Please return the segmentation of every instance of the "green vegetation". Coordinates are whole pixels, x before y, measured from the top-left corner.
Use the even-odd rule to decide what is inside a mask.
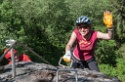
[[[125,50],[125,42],[124,44],[125,36],[125,1],[123,0],[70,0],[0,0],[0,51],[1,55],[3,54],[3,50],[7,47],[6,46],[5,40],[12,38],[30,47],[34,51],[44,58],[52,64],[54,65],[58,65],[59,58],[64,54],[65,49],[64,49],[69,37],[71,32],[75,27],[75,21],[78,16],[83,15],[89,16],[91,18],[93,25],[93,29],[99,30],[100,31],[107,32],[107,30],[104,25],[102,20],[103,14],[104,11],[108,9],[112,11],[114,19],[114,35],[113,39],[108,41],[100,40],[99,40],[97,45],[95,54],[100,67],[101,71],[111,76],[117,77],[123,82],[125,81]],[[45,62],[21,46],[19,45],[18,45],[14,47],[19,51],[25,53],[29,55],[33,61],[38,62]]]

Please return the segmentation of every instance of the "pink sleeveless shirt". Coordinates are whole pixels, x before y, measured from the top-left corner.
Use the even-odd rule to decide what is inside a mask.
[[[76,35],[77,39],[76,37],[76,46],[73,52],[74,57],[78,59],[79,60],[86,60],[84,61],[88,60],[93,57],[94,53],[94,49],[97,41],[97,31],[92,31],[92,34],[90,39],[88,40],[83,39],[82,35],[81,35],[77,29],[74,30],[74,31]]]

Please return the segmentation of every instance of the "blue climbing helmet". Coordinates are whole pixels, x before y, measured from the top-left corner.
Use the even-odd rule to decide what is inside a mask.
[[[79,17],[78,17],[76,21],[76,25],[78,26],[82,24],[92,25],[91,24],[91,23],[90,19],[86,16],[81,16]]]

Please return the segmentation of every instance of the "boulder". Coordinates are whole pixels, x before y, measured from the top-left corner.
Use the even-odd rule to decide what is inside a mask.
[[[89,70],[87,69],[75,69],[67,67],[55,66],[43,63],[29,62],[19,62],[15,64],[16,68],[16,72],[15,77],[13,72],[12,69],[12,65],[8,65],[2,66],[0,68],[0,82],[120,82],[120,80],[118,78],[114,77],[110,77],[107,75],[103,73]]]

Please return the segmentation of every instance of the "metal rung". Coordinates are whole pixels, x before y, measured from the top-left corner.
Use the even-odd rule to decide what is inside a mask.
[[[62,64],[61,63],[63,59],[63,57],[61,57],[58,63],[59,66],[66,66]]]
[[[63,57],[61,57],[58,63],[59,66],[66,67],[66,65],[61,64],[63,60]],[[71,68],[73,62],[72,60],[69,67]]]
[[[74,71],[75,73],[75,78],[76,82],[78,82],[78,74],[76,69],[70,68],[61,68],[63,69],[58,69],[56,73],[56,82],[60,81],[59,80],[59,71]]]

